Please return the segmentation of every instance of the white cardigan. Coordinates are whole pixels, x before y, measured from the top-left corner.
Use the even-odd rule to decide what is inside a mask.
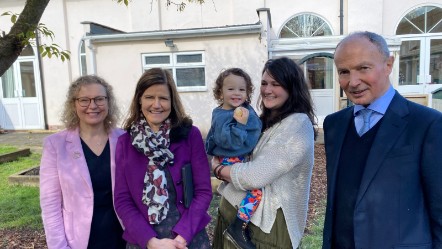
[[[251,222],[260,228],[264,233],[269,233],[275,221],[278,208],[282,208],[293,247],[297,248],[302,237],[306,223],[311,176],[314,160],[314,131],[311,122],[306,114],[296,113],[287,117],[264,132],[253,152],[251,161],[244,163],[238,163],[232,166],[231,174],[232,184],[221,183],[217,191],[234,206],[238,206],[246,194],[246,190],[262,188],[263,194],[261,202],[252,218]]]

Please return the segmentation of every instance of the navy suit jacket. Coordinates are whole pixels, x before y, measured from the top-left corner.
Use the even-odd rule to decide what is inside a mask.
[[[408,101],[397,92],[383,117],[367,159],[355,205],[353,217],[355,248],[375,249],[390,248],[423,248],[442,248],[442,112]],[[324,128],[327,174],[327,205],[323,236],[323,249],[331,248],[332,237],[334,202],[336,181],[337,171],[339,163],[342,145],[353,118],[353,106],[325,117]]]

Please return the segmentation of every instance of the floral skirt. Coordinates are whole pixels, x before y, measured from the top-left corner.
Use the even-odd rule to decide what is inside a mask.
[[[292,244],[288,232],[282,209],[278,209],[276,219],[270,233],[265,233],[252,223],[249,223],[249,228],[251,231],[252,242],[255,244],[257,249],[293,249]],[[214,233],[213,249],[236,249],[236,247],[229,241],[223,237],[223,233],[229,225],[236,217],[237,211],[224,197],[222,197],[220,203],[216,226]]]

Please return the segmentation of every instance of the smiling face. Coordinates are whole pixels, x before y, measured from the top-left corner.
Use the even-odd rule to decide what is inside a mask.
[[[339,83],[341,87],[345,92],[349,99],[355,104],[367,106],[386,92],[390,86],[389,75],[391,73],[394,60],[392,56],[386,58],[379,50],[377,46],[364,37],[352,37],[342,43],[337,47],[334,58],[339,77]]]
[[[151,128],[154,132],[158,132],[161,125],[169,116],[171,112],[171,95],[167,85],[165,84],[157,84],[151,86],[145,90],[140,99],[141,110],[147,122]]]
[[[264,107],[270,110],[275,110],[281,108],[287,100],[289,96],[288,92],[270,75],[265,71],[262,76],[260,91],[261,96]]]
[[[246,101],[247,97],[247,87],[246,82],[243,77],[231,74],[225,78],[223,82],[222,90],[222,94],[221,96],[223,101],[222,108],[228,110],[233,109],[241,105]]]
[[[75,100],[75,109],[79,119],[79,123],[80,127],[91,126],[100,126],[104,125],[104,120],[108,114],[108,102],[105,100],[103,105],[99,106],[94,102],[96,101],[91,100],[89,106],[85,107],[80,106],[79,102]],[[106,90],[102,85],[98,84],[86,84],[81,86],[77,95],[76,96],[77,100],[79,98],[86,97],[91,99],[99,96],[103,96],[107,97]]]

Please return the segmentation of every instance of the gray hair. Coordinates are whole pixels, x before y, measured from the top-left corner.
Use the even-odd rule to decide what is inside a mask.
[[[353,32],[349,34],[349,35],[339,42],[337,46],[336,45],[336,49],[344,42],[352,38],[358,37],[359,38],[365,38],[368,40],[377,47],[380,53],[384,55],[385,58],[388,58],[390,56],[390,52],[387,44],[385,39],[380,35],[372,32],[366,31],[356,31],[358,32]]]

